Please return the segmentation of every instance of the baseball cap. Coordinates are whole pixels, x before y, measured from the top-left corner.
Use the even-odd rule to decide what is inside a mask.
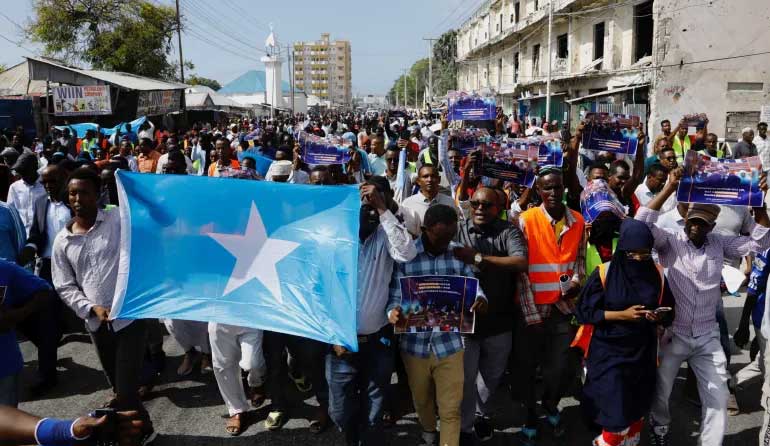
[[[694,219],[700,219],[711,225],[714,224],[720,212],[720,207],[716,205],[696,203],[691,203],[688,208],[687,213],[687,220]]]

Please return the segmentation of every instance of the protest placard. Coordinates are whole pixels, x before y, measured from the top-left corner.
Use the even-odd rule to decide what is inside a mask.
[[[481,145],[489,141],[490,136],[488,131],[485,129],[467,128],[453,130],[450,134],[450,148],[453,150],[459,150],[464,157]]]
[[[447,118],[449,121],[464,120],[494,120],[496,117],[496,100],[494,96],[490,95],[484,95],[477,93],[471,93],[451,91],[447,94],[448,110]]]
[[[562,142],[559,140],[551,138],[534,138],[538,148],[538,165],[541,167],[547,166],[562,167],[563,163],[563,157]]]
[[[107,85],[93,85],[91,86],[60,86],[52,88],[53,92],[54,114],[58,116],[101,115],[108,115],[112,114],[112,109],[110,97],[110,87]]]
[[[395,333],[446,332],[473,333],[475,328],[475,314],[469,310],[475,301],[478,287],[478,279],[460,276],[437,276],[408,276],[400,279],[400,285],[402,296],[400,304],[404,317],[395,327]]]
[[[700,154],[695,151],[689,150],[685,157],[684,172],[677,191],[677,200],[681,202],[704,203],[722,205],[749,206],[758,207],[763,206],[764,195],[759,186],[759,179],[761,172],[761,162],[758,156],[734,160],[730,159],[721,159]]]
[[[504,142],[494,142],[484,145],[480,162],[480,173],[484,176],[508,181],[531,188],[536,177],[535,168],[538,158],[539,144],[535,143],[528,139],[515,139]]]
[[[622,154],[634,155],[636,151],[638,142],[638,128],[640,120],[638,116],[606,113],[587,113],[585,119],[585,126],[582,136],[582,144],[585,149],[595,151],[604,151]]]
[[[621,219],[625,217],[627,212],[625,208],[619,201],[617,197],[604,180],[596,179],[588,183],[580,195],[580,204],[581,212],[586,222],[590,224],[603,212],[608,212],[616,216]]]
[[[327,138],[323,138],[303,132],[301,132],[298,139],[302,152],[302,158],[307,164],[322,165],[344,164],[350,161],[350,150],[340,145],[338,141],[333,141]]]

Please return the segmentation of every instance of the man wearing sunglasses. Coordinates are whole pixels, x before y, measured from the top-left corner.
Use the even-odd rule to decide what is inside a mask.
[[[493,432],[490,422],[490,401],[493,393],[497,388],[504,372],[512,346],[512,330],[515,324],[515,294],[518,274],[527,271],[527,250],[521,231],[508,221],[499,218],[500,213],[506,206],[497,190],[482,186],[475,191],[469,202],[470,208],[469,217],[461,220],[456,241],[464,247],[454,248],[454,255],[470,267],[487,297],[489,310],[485,315],[477,314],[474,334],[465,337],[463,401],[461,407],[461,444],[472,439],[473,431],[482,442],[491,439]]]

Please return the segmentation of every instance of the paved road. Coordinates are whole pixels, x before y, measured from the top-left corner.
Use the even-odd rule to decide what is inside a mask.
[[[154,444],[161,446],[175,445],[282,446],[297,446],[301,444],[326,445],[344,445],[340,433],[330,430],[318,436],[310,434],[306,417],[310,416],[315,403],[313,399],[302,400],[302,395],[295,394],[293,414],[299,418],[290,421],[281,432],[267,433],[260,422],[253,425],[239,437],[231,438],[225,433],[223,416],[226,412],[212,375],[180,379],[175,376],[175,371],[181,359],[182,351],[172,339],[165,337],[165,350],[169,356],[168,364],[160,385],[156,386],[150,400],[146,403],[160,436]],[[22,402],[21,408],[37,414],[60,417],[75,417],[101,405],[109,396],[106,381],[99,367],[95,352],[85,335],[69,335],[67,344],[59,350],[60,386],[43,400]],[[756,444],[762,413],[759,405],[760,383],[754,382],[738,397],[745,407],[745,413],[729,419],[729,432],[723,445],[747,446]],[[683,368],[681,378],[674,391],[672,436],[672,445],[683,446],[696,445],[699,427],[700,410],[682,400]],[[495,422],[501,430],[488,445],[495,446],[516,444],[513,436],[520,428],[524,415],[518,403],[513,402],[506,391],[498,392],[499,419]],[[573,397],[563,401],[564,418],[568,423],[568,437],[563,445],[590,445],[592,437],[582,425],[579,406]],[[416,444],[420,430],[414,413],[409,413],[389,432],[390,444],[397,445]],[[731,327],[735,327],[744,298],[727,297],[725,301],[727,315]],[[26,361],[24,379],[29,381],[36,356],[34,346],[24,341],[22,348]],[[737,370],[748,362],[748,354],[742,352],[733,356],[732,371]],[[542,446],[554,444],[546,433],[540,442]],[[260,409],[258,419],[266,417],[266,409]],[[647,444],[646,432],[641,444]]]

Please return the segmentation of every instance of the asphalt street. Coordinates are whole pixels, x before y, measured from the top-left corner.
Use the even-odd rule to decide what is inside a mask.
[[[167,367],[146,404],[159,435],[154,444],[160,446],[176,445],[281,446],[296,446],[302,444],[325,445],[345,445],[342,437],[334,428],[316,436],[309,431],[307,418],[313,413],[314,399],[294,392],[292,418],[280,432],[266,432],[261,421],[267,416],[268,405],[256,411],[256,421],[239,437],[231,437],[224,431],[226,412],[213,376],[196,373],[187,378],[178,378],[175,372],[183,353],[175,341],[166,335],[164,348],[168,356]],[[86,335],[68,335],[59,351],[59,386],[41,400],[29,401],[26,391],[22,391],[23,402],[19,407],[37,415],[59,417],[76,417],[102,405],[111,395],[94,351]],[[723,445],[757,445],[758,431],[762,421],[762,410],[760,406],[761,382],[754,380],[737,396],[744,412],[729,419],[729,429]],[[697,444],[701,410],[683,399],[683,383],[686,370],[683,366],[672,397],[672,445],[685,446]],[[484,445],[497,446],[517,444],[515,437],[524,420],[524,411],[505,386],[498,391],[495,402],[498,409],[495,423],[498,430],[492,440]],[[578,403],[572,396],[562,401],[563,417],[567,424],[567,438],[556,444],[545,428],[538,445],[590,445],[593,435],[584,427]],[[420,429],[414,412],[405,414],[396,426],[388,430],[389,444],[398,445],[417,444]],[[23,381],[29,383],[36,365],[36,350],[30,342],[22,342],[22,349],[25,359]],[[743,301],[743,297],[724,297],[731,334],[735,328]],[[749,361],[748,351],[737,351],[732,357],[731,371],[735,372]],[[646,429],[643,433],[642,444],[648,444]],[[401,401],[402,405],[409,406],[409,401]]]

